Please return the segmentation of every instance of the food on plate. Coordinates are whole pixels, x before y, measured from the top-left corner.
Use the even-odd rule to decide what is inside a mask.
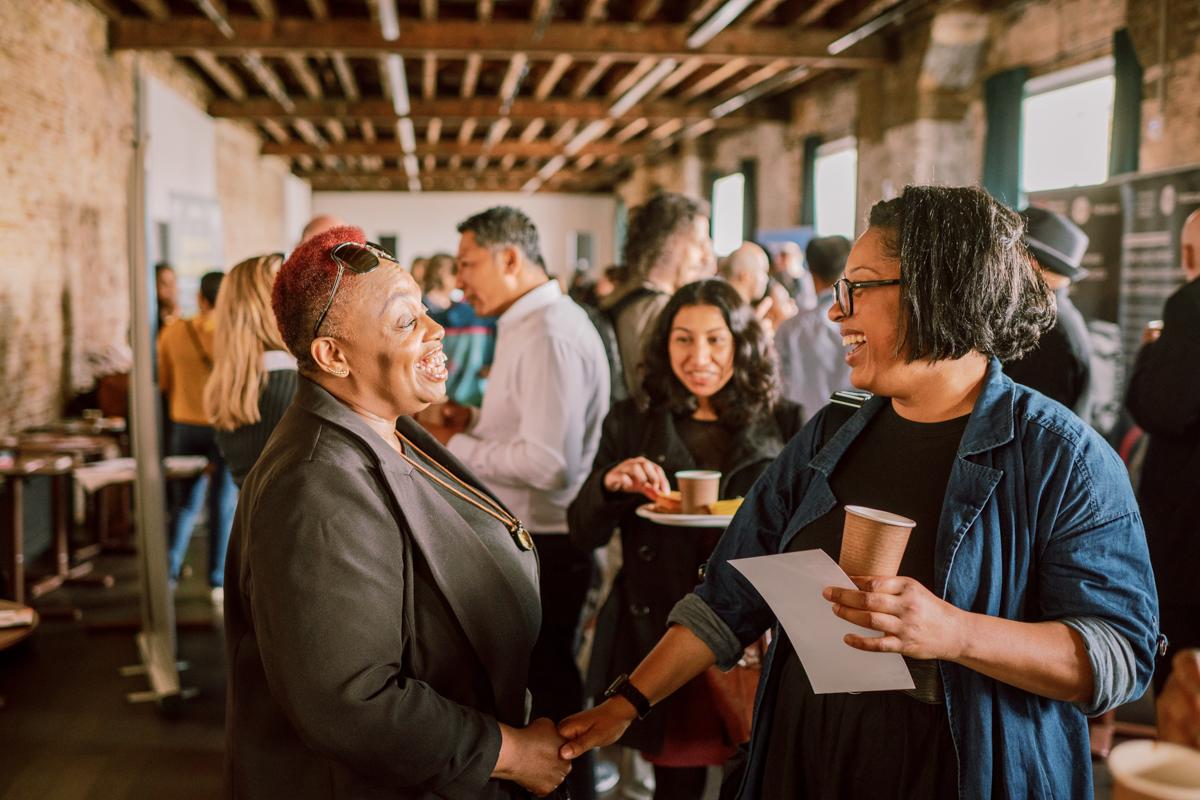
[[[734,515],[744,500],[741,496],[736,498],[724,499],[708,505],[706,508],[708,513],[714,515]]]
[[[653,510],[659,513],[680,513],[681,509],[681,497],[679,491],[672,491],[666,494],[648,493],[648,494],[654,502]]]

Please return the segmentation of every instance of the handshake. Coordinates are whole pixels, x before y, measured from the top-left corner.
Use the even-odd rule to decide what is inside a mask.
[[[608,745],[618,740],[637,715],[632,705],[624,698],[614,697],[594,708],[571,716],[556,725],[549,719],[541,718],[520,729],[501,724],[502,743],[499,758],[492,774],[494,778],[513,781],[541,798],[551,794],[569,774],[572,760],[595,748]]]

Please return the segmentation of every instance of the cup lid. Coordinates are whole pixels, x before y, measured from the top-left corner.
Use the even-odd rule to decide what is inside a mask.
[[[722,472],[713,470],[685,470],[683,471],[678,471],[674,474],[677,479],[720,479]]]
[[[916,526],[916,521],[899,515],[884,511],[856,505],[848,505],[844,507],[846,512],[878,522],[882,524],[912,528]]]

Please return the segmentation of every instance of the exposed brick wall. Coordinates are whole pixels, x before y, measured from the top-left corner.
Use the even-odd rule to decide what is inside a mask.
[[[220,119],[217,124],[217,189],[222,212],[226,255],[231,266],[250,256],[289,249],[295,243],[285,241],[283,228],[285,215],[284,181],[289,171],[287,164],[279,158],[259,156],[261,141],[258,135],[242,124]]]
[[[0,2],[0,167],[4,189],[0,197],[0,327],[0,435],[55,418],[74,391],[90,386],[95,376],[86,355],[126,345],[129,321],[127,203],[133,116],[133,55],[107,53],[105,19],[84,0],[39,0],[35,2]],[[231,124],[223,132],[220,163],[222,194],[229,253],[277,248],[283,213],[278,179],[279,164],[261,162],[249,134]],[[206,101],[205,86],[168,56],[144,55],[141,61],[148,71],[202,108]]]
[[[1129,0],[1129,27],[1137,54],[1144,71],[1140,169],[1148,171],[1200,163],[1200,5],[1193,0],[1165,0],[1165,10],[1160,0]],[[1165,42],[1160,37],[1161,13],[1166,13]],[[1165,44],[1166,66],[1162,54]]]
[[[714,156],[710,162],[713,168],[721,172],[730,172],[738,170],[743,160],[757,161],[757,223],[759,228],[771,229],[795,226],[799,220],[799,183],[801,148],[791,143],[787,128],[783,123],[763,123],[736,134],[724,137],[716,143]]]

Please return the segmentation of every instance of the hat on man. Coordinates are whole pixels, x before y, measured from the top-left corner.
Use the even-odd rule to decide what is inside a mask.
[[[1078,281],[1087,274],[1081,264],[1090,239],[1082,230],[1065,216],[1036,206],[1031,206],[1021,212],[1026,222],[1026,245],[1043,268]]]

